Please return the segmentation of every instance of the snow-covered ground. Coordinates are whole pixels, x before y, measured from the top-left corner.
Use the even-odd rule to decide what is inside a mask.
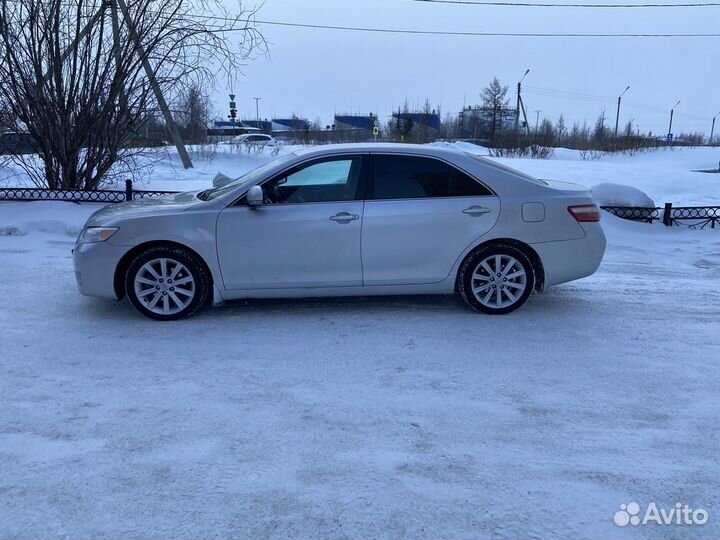
[[[449,297],[252,301],[209,310],[183,322],[162,324],[139,317],[128,304],[85,298],[76,293],[70,253],[75,234],[95,205],[35,201],[0,204],[0,538],[147,539],[246,538],[659,539],[720,537],[720,365],[720,231],[673,229],[602,216],[609,243],[606,258],[595,276],[534,296],[521,310],[505,317],[481,316]],[[697,149],[587,162],[573,159],[502,161],[542,176],[594,183],[613,182],[639,186],[658,202],[720,202],[720,175],[690,173],[690,169],[711,168],[713,150]],[[612,515],[630,501],[671,509],[677,501],[710,512],[704,526],[615,526]],[[227,160],[152,181],[192,187],[207,185],[216,172],[247,169],[247,160]]]
[[[720,174],[710,174],[697,171],[717,169],[720,163],[720,147],[683,148],[675,147],[630,156],[610,155],[594,160],[583,160],[579,151],[566,149],[556,149],[550,159],[540,160],[517,158],[494,158],[499,162],[538,177],[575,182],[591,186],[602,183],[610,183],[630,185],[642,190],[661,207],[666,201],[678,205],[720,205]],[[136,189],[146,189],[188,191],[211,188],[213,178],[219,171],[234,178],[279,156],[303,147],[288,145],[273,150],[267,147],[263,153],[228,144],[203,147],[189,147],[195,168],[184,170],[173,147],[154,150],[145,160],[149,172],[135,185]],[[29,180],[16,165],[0,160],[0,188],[31,184]],[[487,157],[487,149],[468,143],[437,143]]]

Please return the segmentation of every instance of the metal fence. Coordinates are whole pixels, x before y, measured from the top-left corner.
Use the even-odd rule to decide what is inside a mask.
[[[613,206],[601,206],[602,209],[618,217],[625,219],[650,223],[661,218],[661,208]]]
[[[9,188],[0,188],[0,201],[58,201],[77,202],[116,203],[135,200],[150,199],[180,193],[175,191],[134,190],[132,181],[127,180],[125,190],[101,190],[93,191],[71,190],[54,190],[39,188],[27,188],[23,187]],[[666,203],[663,208],[651,207],[603,206],[602,209],[620,218],[648,223],[660,220],[667,226],[683,226],[693,229],[720,228],[720,206],[680,207],[673,207],[671,203]]]
[[[667,226],[683,226],[693,229],[720,228],[720,206],[682,207],[673,207],[672,203],[666,203],[663,208],[655,207],[600,206],[602,209],[620,218],[649,223],[660,220]]]
[[[175,191],[164,191],[134,190],[132,181],[126,180],[125,190],[98,190],[94,191],[72,190],[55,190],[40,188],[28,188],[24,187],[8,188],[0,188],[0,201],[45,201],[50,200],[57,201],[80,202],[115,203],[128,201],[155,198],[179,193]]]

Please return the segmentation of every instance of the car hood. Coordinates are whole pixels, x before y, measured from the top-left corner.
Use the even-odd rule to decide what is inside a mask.
[[[187,192],[150,199],[119,203],[106,206],[91,215],[85,226],[99,226],[106,225],[117,220],[121,220],[134,217],[165,214],[182,212],[202,202],[196,196],[196,192]]]

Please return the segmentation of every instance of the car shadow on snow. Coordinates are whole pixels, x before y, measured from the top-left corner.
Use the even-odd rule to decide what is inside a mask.
[[[225,317],[237,315],[274,316],[281,315],[285,316],[296,315],[300,317],[306,314],[366,315],[393,314],[407,314],[420,315],[424,313],[434,316],[441,314],[458,316],[485,317],[489,316],[472,310],[457,295],[403,295],[397,296],[340,297],[326,298],[270,299],[254,299],[230,301],[213,309],[207,309],[197,315],[204,317]],[[591,299],[579,297],[576,291],[569,288],[555,288],[547,293],[533,295],[523,307],[505,316],[511,317],[534,316],[540,314],[546,315],[554,313],[570,315],[579,311],[587,312],[592,303]]]
[[[249,316],[264,318],[289,317],[305,318],[320,315],[350,316],[407,315],[421,316],[426,313],[432,317],[440,315],[476,317],[480,320],[492,317],[470,309],[457,295],[400,295],[389,296],[271,299],[252,299],[228,301],[221,305],[201,310],[186,320],[220,322],[224,319],[245,318]],[[494,319],[556,315],[562,317],[570,317],[579,312],[587,314],[601,298],[594,298],[571,286],[559,286],[545,293],[532,295],[524,306],[509,314]],[[146,320],[130,306],[126,298],[118,301],[110,301],[98,299],[87,299],[83,309],[93,320],[138,321]]]

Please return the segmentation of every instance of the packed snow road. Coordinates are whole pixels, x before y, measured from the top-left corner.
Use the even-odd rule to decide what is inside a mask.
[[[76,291],[70,255],[74,234],[91,208],[60,203],[44,203],[46,221],[0,229],[0,471],[0,539],[374,538],[452,539],[717,538],[720,534],[720,408],[717,394],[720,383],[720,232],[686,231],[603,218],[609,242],[605,261],[596,276],[532,297],[523,309],[504,317],[474,314],[454,298],[417,297],[236,303],[204,312],[189,320],[164,325],[142,318],[128,305],[81,297]],[[631,501],[671,508],[678,502],[709,511],[709,521],[704,526],[615,526],[612,515]],[[28,210],[15,202],[3,204],[4,216]]]

